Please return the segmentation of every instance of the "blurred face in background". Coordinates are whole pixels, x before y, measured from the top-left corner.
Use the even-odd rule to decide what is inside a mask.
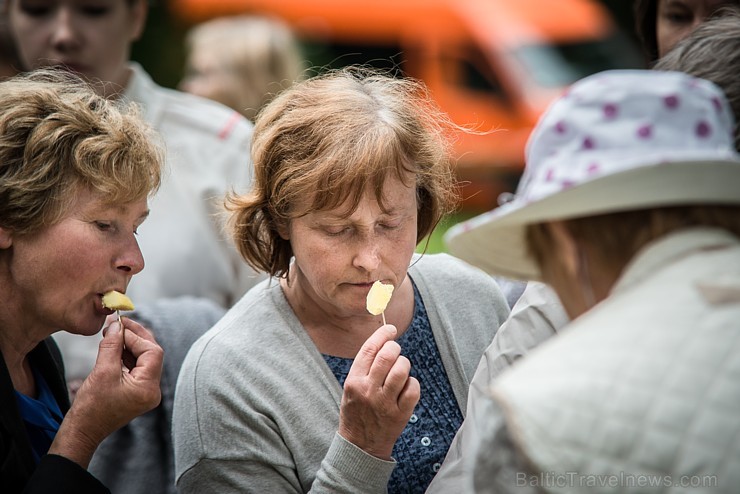
[[[126,63],[129,58],[131,44],[140,37],[145,23],[147,4],[145,0],[9,0],[9,20],[11,33],[17,45],[20,58],[26,69],[35,69],[42,66],[63,65],[93,81],[108,83],[100,87],[104,95],[119,93],[127,84],[129,73]]]
[[[238,110],[236,98],[232,94],[236,85],[235,77],[227,66],[216,57],[210,49],[217,50],[215,46],[209,46],[195,45],[192,50],[187,61],[186,76],[180,84],[178,89],[206,98],[211,99]]]
[[[663,56],[681,40],[687,36],[699,25],[704,22],[710,17],[721,7],[727,5],[736,5],[738,1],[718,0],[658,0],[657,7],[656,36],[659,57]]]

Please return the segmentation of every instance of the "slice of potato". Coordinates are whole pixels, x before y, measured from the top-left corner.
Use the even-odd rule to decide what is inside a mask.
[[[117,291],[109,291],[103,295],[102,300],[103,306],[110,309],[115,310],[134,310],[134,305],[130,299],[125,295]]]
[[[374,315],[378,315],[384,312],[387,305],[391,298],[394,288],[393,284],[384,284],[378,280],[374,282],[367,296],[366,305],[368,312]]]

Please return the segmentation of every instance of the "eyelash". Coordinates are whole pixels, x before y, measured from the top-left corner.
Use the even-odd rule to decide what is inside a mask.
[[[337,232],[334,232],[325,230],[326,235],[330,237],[338,237],[346,233],[351,229],[345,228]],[[379,224],[380,227],[385,230],[393,230],[397,229],[401,225],[395,224]]]
[[[99,17],[103,16],[107,14],[109,10],[107,7],[87,7],[82,9],[82,12],[86,15],[92,17]]]
[[[114,228],[112,223],[108,223],[104,222],[96,221],[95,224],[98,229],[104,232],[110,232]],[[133,230],[134,235],[138,235],[138,227]]]
[[[21,10],[27,15],[31,17],[43,17],[52,12],[52,8],[48,6],[42,5],[37,6],[35,5],[22,5]],[[88,17],[102,17],[109,13],[110,8],[103,6],[98,7],[96,6],[90,6],[86,7],[82,7],[79,12]]]

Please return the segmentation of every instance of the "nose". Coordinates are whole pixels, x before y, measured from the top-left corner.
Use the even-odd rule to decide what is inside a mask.
[[[129,244],[117,263],[117,269],[124,272],[129,275],[132,276],[142,271],[145,265],[144,259],[135,237]]]
[[[370,272],[376,271],[380,264],[380,259],[378,243],[369,238],[370,239],[365,239],[359,242],[358,248],[353,259],[353,265],[358,268]]]
[[[57,11],[53,21],[51,40],[52,46],[58,51],[62,53],[66,53],[75,48],[79,42],[72,14],[68,8],[60,7]]]

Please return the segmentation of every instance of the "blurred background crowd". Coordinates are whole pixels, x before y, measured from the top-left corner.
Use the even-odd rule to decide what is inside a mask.
[[[447,226],[493,207],[502,193],[514,191],[524,164],[524,147],[532,127],[550,102],[572,83],[587,75],[611,68],[644,68],[656,57],[640,49],[633,3],[615,0],[566,0],[553,4],[544,0],[508,1],[366,1],[338,2],[331,0],[292,1],[250,0],[158,0],[150,2],[146,29],[132,47],[131,59],[139,63],[158,84],[207,97],[237,109],[252,121],[259,107],[289,82],[328,69],[360,62],[424,80],[434,99],[455,123],[475,132],[459,132],[455,146],[458,177],[464,181],[462,209],[438,227],[428,248],[432,252],[445,249],[439,239]]]

